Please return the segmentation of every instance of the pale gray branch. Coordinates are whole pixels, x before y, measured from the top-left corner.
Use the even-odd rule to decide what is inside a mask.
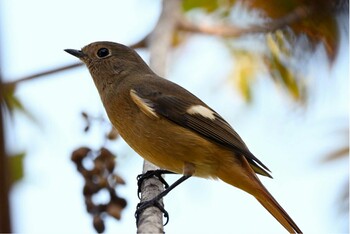
[[[305,18],[311,14],[311,9],[304,6],[300,6],[293,11],[287,15],[279,19],[275,19],[269,22],[262,25],[253,25],[249,27],[243,28],[238,26],[230,25],[202,25],[194,24],[182,18],[178,21],[178,28],[185,31],[192,32],[207,34],[225,37],[238,37],[249,34],[256,33],[263,33],[272,32],[296,22]]]
[[[171,48],[173,34],[176,28],[180,13],[180,0],[163,0],[163,8],[158,22],[154,30],[150,35],[148,42],[149,42],[150,60],[150,68],[154,71],[160,76],[164,77],[166,72],[166,67],[167,57],[168,53]]]
[[[163,215],[161,211],[156,207],[149,207],[142,212],[139,216],[139,219],[137,225],[137,233],[164,233],[163,226]],[[164,190],[163,185],[157,178],[149,178],[144,180],[141,186],[141,202],[147,201],[152,199],[159,194]],[[155,170],[160,169],[144,159],[143,172],[144,173],[151,170]],[[162,206],[164,206],[162,199],[159,201]]]

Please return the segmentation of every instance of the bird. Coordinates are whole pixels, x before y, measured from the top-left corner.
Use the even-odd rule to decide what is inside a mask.
[[[108,117],[121,136],[131,148],[146,160],[167,171],[184,175],[169,188],[171,189],[192,176],[213,179],[219,179],[254,196],[261,205],[290,233],[303,233],[298,226],[264,186],[256,174],[272,178],[270,171],[248,148],[242,139],[229,123],[214,110],[189,91],[177,84],[159,76],[153,72],[144,60],[131,48],[122,44],[106,41],[99,41],[88,44],[80,50],[74,49],[65,49],[66,52],[80,59],[87,67],[98,91]],[[163,194],[159,195],[157,199],[167,194],[168,188]]]

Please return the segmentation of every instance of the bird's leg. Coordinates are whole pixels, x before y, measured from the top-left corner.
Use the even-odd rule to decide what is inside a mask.
[[[170,186],[168,184],[162,176],[164,174],[174,174],[176,173],[167,170],[159,169],[157,170],[151,170],[137,176],[138,191],[137,192],[139,199],[141,199],[140,196],[141,190],[141,186],[144,180],[147,179],[148,179],[154,176],[154,177],[158,178],[158,180],[164,184],[165,189],[166,189]]]
[[[169,220],[169,216],[168,212],[164,209],[162,205],[159,204],[159,200],[165,196],[172,190],[177,186],[192,176],[193,175],[184,175],[172,184],[166,189],[162,192],[152,199],[148,201],[142,202],[138,204],[136,209],[137,209],[135,213],[136,223],[138,223],[139,217],[140,214],[147,208],[153,206],[155,206],[161,210],[164,214],[164,215],[167,219],[166,223],[163,225],[166,225],[167,224]]]

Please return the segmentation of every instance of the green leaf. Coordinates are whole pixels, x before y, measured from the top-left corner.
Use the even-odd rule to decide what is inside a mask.
[[[206,10],[208,12],[212,12],[218,8],[219,6],[219,4],[217,0],[183,0],[182,3],[182,7],[185,12],[192,10],[196,8],[202,8]]]
[[[5,106],[9,112],[12,117],[15,111],[19,111],[24,114],[30,119],[34,122],[38,124],[39,123],[36,119],[24,106],[20,100],[15,94],[16,88],[16,84],[9,84],[3,83],[0,88],[1,90],[2,100]]]
[[[24,175],[23,162],[25,156],[25,152],[23,152],[13,155],[11,155],[8,157],[10,169],[10,184],[12,184],[18,181],[23,178]]]
[[[12,115],[15,110],[19,110],[25,112],[25,109],[21,102],[15,95],[16,85],[12,85],[2,84],[1,90],[2,92],[4,102],[11,115]]]

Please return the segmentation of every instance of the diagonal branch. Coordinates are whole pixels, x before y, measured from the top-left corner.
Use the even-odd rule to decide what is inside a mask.
[[[44,76],[54,74],[62,71],[69,70],[73,68],[78,67],[83,65],[84,64],[80,62],[76,62],[71,64],[62,66],[52,69],[47,70],[42,72],[32,74],[18,79],[14,81],[9,82],[5,82],[4,85],[9,86],[13,86],[24,81],[27,81],[43,77]]]
[[[62,66],[44,71],[43,72],[35,73],[34,74],[19,78],[13,81],[9,82],[4,82],[3,85],[6,86],[12,86],[12,87],[22,82],[44,77],[45,76],[53,74],[72,69],[78,67],[82,66],[84,64],[81,62],[74,62],[74,63],[67,65]],[[148,36],[145,37],[145,38],[138,42],[130,46],[131,47],[135,49],[139,48],[143,48],[146,47],[146,41],[148,40]]]
[[[311,8],[304,6],[300,6],[290,13],[283,17],[278,19],[275,19],[263,25],[253,25],[247,28],[243,28],[238,26],[230,25],[214,25],[216,26],[208,25],[197,25],[190,22],[182,18],[178,22],[178,29],[189,32],[207,34],[225,37],[238,37],[249,34],[258,33],[264,33],[276,31],[278,29],[285,27],[303,19],[309,16],[312,12]]]

